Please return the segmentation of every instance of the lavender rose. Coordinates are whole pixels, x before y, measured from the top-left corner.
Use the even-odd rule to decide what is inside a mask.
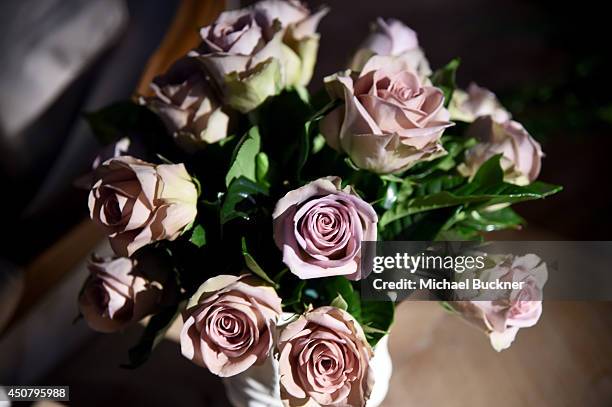
[[[126,257],[112,258],[100,258],[93,255],[91,260],[88,264],[90,275],[84,286],[79,298],[79,306],[82,314],[90,327],[96,331],[108,333],[117,331],[131,324],[156,311],[162,302],[165,288],[167,290],[166,277],[162,272],[149,269],[146,275],[142,268],[138,267],[138,261]]]
[[[192,152],[204,146],[221,140],[227,136],[229,117],[222,109],[219,101],[209,83],[209,79],[203,73],[198,63],[194,59],[186,57],[179,60],[163,75],[158,77],[151,83],[151,87],[155,93],[155,97],[147,98],[142,101],[161,118],[169,132],[173,135],[177,143],[187,151]]]
[[[404,61],[386,57],[374,56],[367,63],[360,75],[356,77],[348,73],[340,73],[330,76],[325,79],[327,89],[332,98],[341,99],[344,103],[326,115],[321,123],[321,130],[329,145],[336,150],[345,152],[358,167],[378,173],[390,173],[402,171],[409,168],[418,162],[431,160],[446,153],[439,140],[444,130],[453,124],[449,120],[449,113],[444,107],[444,96],[440,89],[430,86],[425,86],[414,72]]]
[[[478,143],[466,152],[465,161],[457,168],[463,176],[471,177],[476,174],[481,165],[494,155],[501,154],[501,165],[504,171],[504,181],[520,185],[526,185],[534,181],[539,176],[543,154],[540,144],[534,140],[520,123],[511,120],[501,123],[496,123],[490,115],[479,118],[471,124],[467,131],[467,136],[477,138]]]
[[[366,340],[363,330],[355,319],[345,311],[334,307],[321,307],[307,312],[282,330],[278,344],[280,368],[281,397],[286,405],[291,406],[317,405],[324,406],[364,406],[369,397],[373,383],[373,374],[368,365],[374,353]]]
[[[501,104],[493,92],[485,88],[480,87],[474,83],[471,83],[466,92],[459,89],[454,90],[449,109],[452,119],[467,122],[473,122],[476,118],[484,116],[491,116],[495,122],[502,123],[511,119],[511,115]]]
[[[283,253],[283,261],[292,273],[303,279],[343,275],[350,279],[360,279],[361,241],[376,241],[377,215],[371,205],[365,202],[349,187],[342,189],[340,177],[328,177],[316,180],[298,189],[291,191],[279,200],[273,213],[274,223],[274,240]]]
[[[89,195],[89,206],[91,218],[107,230],[112,248],[119,256],[130,256],[138,249],[155,241],[176,239],[187,226],[194,221],[197,213],[197,201],[198,193],[195,185],[183,164],[167,164],[157,165],[145,162],[130,156],[122,156],[107,161],[95,170],[95,182]]]
[[[514,340],[520,328],[535,326],[542,314],[542,290],[547,278],[547,267],[538,256],[531,254],[523,256],[506,256],[495,266],[483,272],[479,279],[487,281],[523,282],[522,288],[513,290],[506,295],[492,300],[480,300],[476,297],[470,301],[457,301],[449,304],[467,320],[487,333],[493,348],[498,351],[508,348]],[[490,293],[488,292],[481,297],[490,297]]]
[[[184,323],[180,336],[181,351],[184,356],[199,365],[207,368],[213,373],[222,377],[232,376],[244,371],[254,364],[263,362],[268,356],[273,343],[273,335],[277,320],[281,312],[281,301],[273,288],[257,284],[255,279],[246,275],[240,276],[220,275],[207,280],[192,297],[183,315]]]
[[[298,1],[265,0],[248,7],[237,10],[223,12],[214,23],[201,29],[201,35],[203,42],[199,48],[189,54],[198,59],[223,87],[227,103],[241,112],[247,112],[255,108],[267,98],[280,92],[284,87],[307,84],[311,78],[316,58],[319,38],[316,29],[320,19],[327,13],[326,8],[313,14]]]
[[[420,79],[424,80],[432,73],[428,61],[419,45],[416,32],[414,31],[399,20],[378,18],[371,26],[371,32],[354,55],[350,64],[351,69],[355,71],[361,71],[369,59],[374,55],[397,57],[407,63]]]

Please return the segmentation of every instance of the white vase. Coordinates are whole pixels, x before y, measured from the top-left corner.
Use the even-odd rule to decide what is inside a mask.
[[[237,375],[223,379],[228,399],[234,407],[283,407],[280,397],[279,372],[279,363],[272,355],[261,365],[253,366],[246,371]],[[374,357],[370,360],[370,365],[374,373],[375,384],[366,407],[377,407],[381,404],[387,393],[392,372],[392,363],[388,348],[388,334],[380,340],[374,349]]]

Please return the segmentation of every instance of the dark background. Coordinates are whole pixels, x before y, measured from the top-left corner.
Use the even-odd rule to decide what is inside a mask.
[[[609,155],[612,148],[612,103],[609,68],[610,54],[607,31],[609,17],[603,5],[595,1],[583,1],[578,4],[548,1],[504,0],[357,1],[335,0],[327,2],[332,10],[320,24],[321,42],[318,65],[310,88],[318,89],[324,76],[343,68],[350,55],[365,36],[370,22],[378,16],[398,18],[418,32],[419,40],[434,70],[455,57],[462,57],[457,81],[463,88],[473,81],[494,91],[515,116],[542,144],[546,154],[540,179],[565,186],[564,192],[543,201],[525,203],[516,207],[534,229],[545,230],[548,238],[575,240],[609,240],[612,218],[608,209],[611,204]],[[96,142],[84,124],[81,113],[130,96],[147,59],[154,51],[169,24],[178,1],[161,1],[127,0],[130,17],[126,30],[25,134],[37,159],[26,168],[16,171],[11,164],[11,153],[0,147],[3,225],[11,238],[0,247],[0,254],[18,264],[27,263],[42,250],[51,245],[70,228],[87,216],[86,191],[74,188],[71,181],[87,171],[96,151]],[[73,140],[77,131],[81,151],[70,159],[73,166],[56,177],[60,179],[42,199],[37,194],[57,168],[62,152]],[[37,149],[39,137],[53,140],[49,147]],[[325,2],[313,1],[310,5],[315,9]],[[28,209],[36,198],[36,211]]]

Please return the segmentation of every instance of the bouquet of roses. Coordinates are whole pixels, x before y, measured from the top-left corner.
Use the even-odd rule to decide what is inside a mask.
[[[281,397],[287,405],[364,405],[372,388],[370,362],[375,344],[388,333],[394,314],[394,301],[364,301],[360,296],[362,242],[381,240],[461,240],[482,238],[483,232],[518,227],[524,222],[509,206],[520,201],[544,198],[560,188],[537,181],[543,154],[539,144],[500,104],[493,93],[473,84],[465,92],[454,87],[458,59],[432,72],[414,31],[398,21],[379,19],[346,68],[325,78],[322,90],[312,93],[306,89],[315,66],[319,37],[316,26],[328,11],[326,7],[313,13],[297,1],[265,0],[247,8],[224,12],[210,25],[201,29],[202,43],[172,65],[167,72],[150,83],[154,94],[122,102],[86,115],[94,132],[107,147],[96,161],[89,201],[90,217],[107,231],[115,258],[92,257],[89,276],[79,296],[81,313],[93,329],[111,333],[150,315],[142,339],[130,352],[130,366],[141,365],[174,319],[182,315],[181,350],[184,357],[222,377],[236,375],[269,358],[279,359]],[[535,325],[542,305],[522,292],[503,303],[444,303],[484,329],[498,350],[508,346],[519,327]],[[539,267],[526,258],[506,259],[495,267],[500,274]],[[287,323],[279,324],[281,315],[289,315]]]

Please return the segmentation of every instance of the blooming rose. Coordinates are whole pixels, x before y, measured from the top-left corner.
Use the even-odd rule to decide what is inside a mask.
[[[96,180],[89,195],[89,206],[91,218],[107,230],[112,248],[120,256],[130,256],[138,249],[154,241],[176,239],[187,226],[194,221],[197,213],[196,205],[198,193],[196,187],[183,164],[167,164],[157,165],[145,162],[130,156],[122,156],[107,161],[95,170]]]
[[[364,406],[369,397],[373,383],[373,374],[368,365],[373,353],[358,322],[348,313],[338,308],[325,306],[309,311],[285,327],[281,332],[278,344],[280,371],[281,397],[285,405],[292,406],[316,405],[327,406]]]
[[[300,188],[289,192],[277,202],[273,215],[274,237],[276,244],[283,252],[283,261],[292,273],[303,279],[343,275],[350,279],[360,279],[361,241],[376,241],[378,216],[371,205],[365,202],[349,187],[341,189],[341,180],[337,177],[328,177],[316,180]]]
[[[519,329],[534,326],[538,321],[542,312],[542,290],[547,278],[547,267],[538,256],[531,254],[523,256],[507,256],[497,265],[481,274],[480,279],[484,281],[522,282],[524,288],[513,290],[500,298],[480,300],[476,296],[470,301],[460,301],[452,302],[451,306],[470,322],[482,329],[488,334],[491,344],[495,350],[500,351],[509,347],[514,340]],[[489,290],[479,298],[491,297],[491,291]]]
[[[138,261],[126,257],[110,258],[100,258],[93,255],[91,260],[88,264],[90,275],[84,286],[79,298],[79,304],[81,312],[90,327],[99,332],[113,332],[141,319],[147,315],[155,312],[161,303],[166,278],[163,274],[145,270],[138,266]]]
[[[491,116],[494,121],[501,123],[505,122],[511,119],[511,115],[501,104],[493,92],[485,88],[480,87],[474,83],[471,83],[468,88],[467,93],[457,88],[453,93],[449,109],[451,115],[451,119],[467,122],[473,122],[476,118],[484,116]]]
[[[419,162],[431,160],[446,153],[439,141],[444,130],[453,124],[449,121],[449,113],[444,107],[444,96],[442,91],[435,87],[423,85],[417,76],[404,61],[386,57],[374,56],[368,61],[360,75],[356,78],[348,73],[339,73],[325,78],[326,86],[332,98],[342,99],[344,103],[326,115],[321,122],[321,130],[329,145],[336,150],[346,152],[357,167],[379,173],[389,173],[402,171]]]
[[[203,73],[196,60],[186,57],[177,61],[165,74],[154,79],[151,86],[156,96],[142,100],[150,109],[159,115],[168,130],[179,144],[188,151],[193,151],[205,145],[219,141],[227,136],[229,117],[222,109],[217,98],[209,84],[209,80]]]
[[[504,171],[504,181],[520,185],[527,185],[538,177],[540,171],[543,154],[540,144],[534,140],[520,123],[511,120],[501,123],[496,123],[490,115],[479,118],[471,124],[467,131],[467,136],[477,138],[478,143],[466,152],[465,161],[457,168],[463,176],[472,177],[476,173],[482,164],[495,155],[502,154],[501,165]]]
[[[316,58],[319,38],[316,29],[320,20],[326,13],[326,8],[312,15],[299,1],[264,0],[242,9],[223,12],[212,24],[201,29],[202,45],[190,54],[202,62],[224,89],[227,103],[241,112],[247,112],[255,108],[267,98],[280,92],[284,87],[307,84],[311,78]]]
[[[206,367],[213,373],[222,377],[232,376],[244,371],[254,364],[263,362],[267,358],[273,342],[273,335],[277,319],[281,312],[281,301],[272,287],[257,285],[255,279],[246,275],[241,276],[219,275],[206,281],[192,297],[183,315],[184,323],[180,336],[181,351],[184,356],[200,366]]]
[[[424,80],[432,73],[428,61],[419,45],[416,32],[411,29],[399,20],[378,18],[371,26],[371,33],[369,34],[353,57],[350,66],[353,71],[360,71],[364,67],[370,57],[374,55],[391,56],[399,58],[405,61],[421,80]]]

